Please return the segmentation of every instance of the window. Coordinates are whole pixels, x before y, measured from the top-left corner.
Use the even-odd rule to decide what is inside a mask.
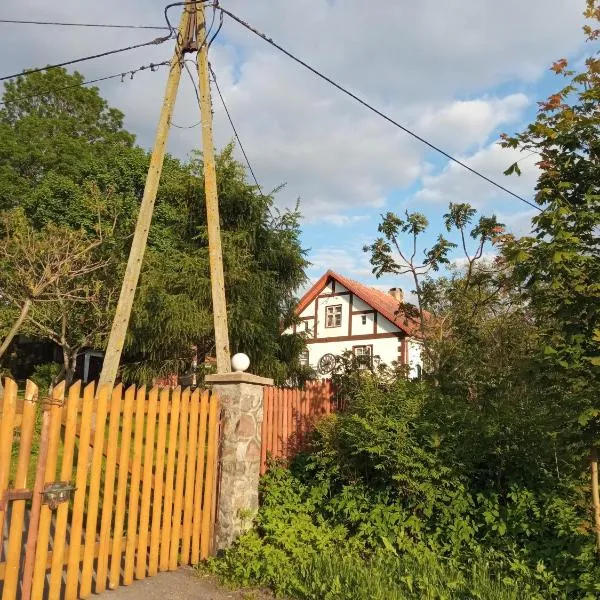
[[[367,367],[371,367],[373,358],[372,353],[373,345],[365,345],[361,346],[354,346],[353,349],[354,356],[359,366]]]
[[[310,327],[310,323],[307,319],[305,322],[304,320],[304,332],[305,332],[311,335],[312,331]]]
[[[361,319],[362,323],[362,325],[366,325],[367,323],[367,317],[366,315],[362,315]]]
[[[340,327],[342,323],[342,305],[326,306],[326,317],[325,328],[331,328]]]
[[[309,354],[308,350],[301,352],[299,356],[299,362],[300,366],[309,366]]]

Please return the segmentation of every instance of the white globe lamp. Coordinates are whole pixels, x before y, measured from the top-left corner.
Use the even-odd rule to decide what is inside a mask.
[[[232,368],[234,372],[245,372],[248,368],[250,364],[250,359],[246,354],[242,353],[237,353],[232,357],[231,362]]]

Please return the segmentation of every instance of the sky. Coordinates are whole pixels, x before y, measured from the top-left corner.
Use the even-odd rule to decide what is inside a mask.
[[[575,66],[591,53],[582,33],[584,0],[419,0],[379,0],[373,3],[355,0],[221,0],[221,5],[408,128],[518,194],[532,201],[537,173],[535,156],[499,147],[499,134],[520,132],[535,116],[538,102],[564,83],[547,70],[556,59],[567,57]],[[363,247],[375,240],[382,212],[422,211],[431,223],[421,245],[424,250],[443,230],[443,216],[450,202],[469,202],[484,215],[494,214],[516,235],[528,233],[533,209],[444,158],[319,79],[227,17],[210,51],[211,63],[247,154],[264,192],[286,184],[276,197],[278,207],[292,207],[299,199],[302,216],[302,242],[311,264],[307,274],[312,282],[329,268],[370,285],[411,289],[411,282],[404,277],[374,277]],[[0,24],[0,74],[7,74],[146,41],[160,35],[160,31],[70,28]],[[165,0],[64,0],[59,4],[38,0],[2,0],[0,18],[155,25],[163,25]],[[144,148],[152,146],[167,75],[166,68],[97,84],[104,98],[125,113],[125,124]],[[89,80],[169,59],[173,48],[170,42],[79,64],[76,68]],[[198,123],[199,115],[193,85],[184,73],[173,122],[184,127]],[[200,128],[170,130],[168,152],[184,159],[201,144]],[[213,93],[215,142],[218,149],[234,137],[218,97]],[[522,177],[505,177],[502,171],[518,159]],[[180,6],[169,11],[172,22],[178,22]]]

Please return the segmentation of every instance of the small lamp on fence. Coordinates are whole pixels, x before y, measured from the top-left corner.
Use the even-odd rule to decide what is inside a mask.
[[[59,504],[69,501],[73,492],[77,489],[67,481],[58,481],[47,483],[42,492],[42,500],[43,504],[48,505],[51,510],[55,510]]]

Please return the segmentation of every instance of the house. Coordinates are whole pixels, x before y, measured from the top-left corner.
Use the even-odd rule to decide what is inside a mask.
[[[404,298],[401,289],[394,288],[386,292],[367,286],[331,271],[327,271],[308,291],[299,302],[296,312],[302,323],[289,329],[285,333],[306,332],[307,351],[301,356],[301,363],[308,364],[317,370],[321,376],[329,377],[335,365],[335,359],[348,350],[360,361],[369,366],[386,365],[407,365],[410,378],[419,377],[422,369],[421,343],[419,339],[420,328],[417,321],[399,310]]]

